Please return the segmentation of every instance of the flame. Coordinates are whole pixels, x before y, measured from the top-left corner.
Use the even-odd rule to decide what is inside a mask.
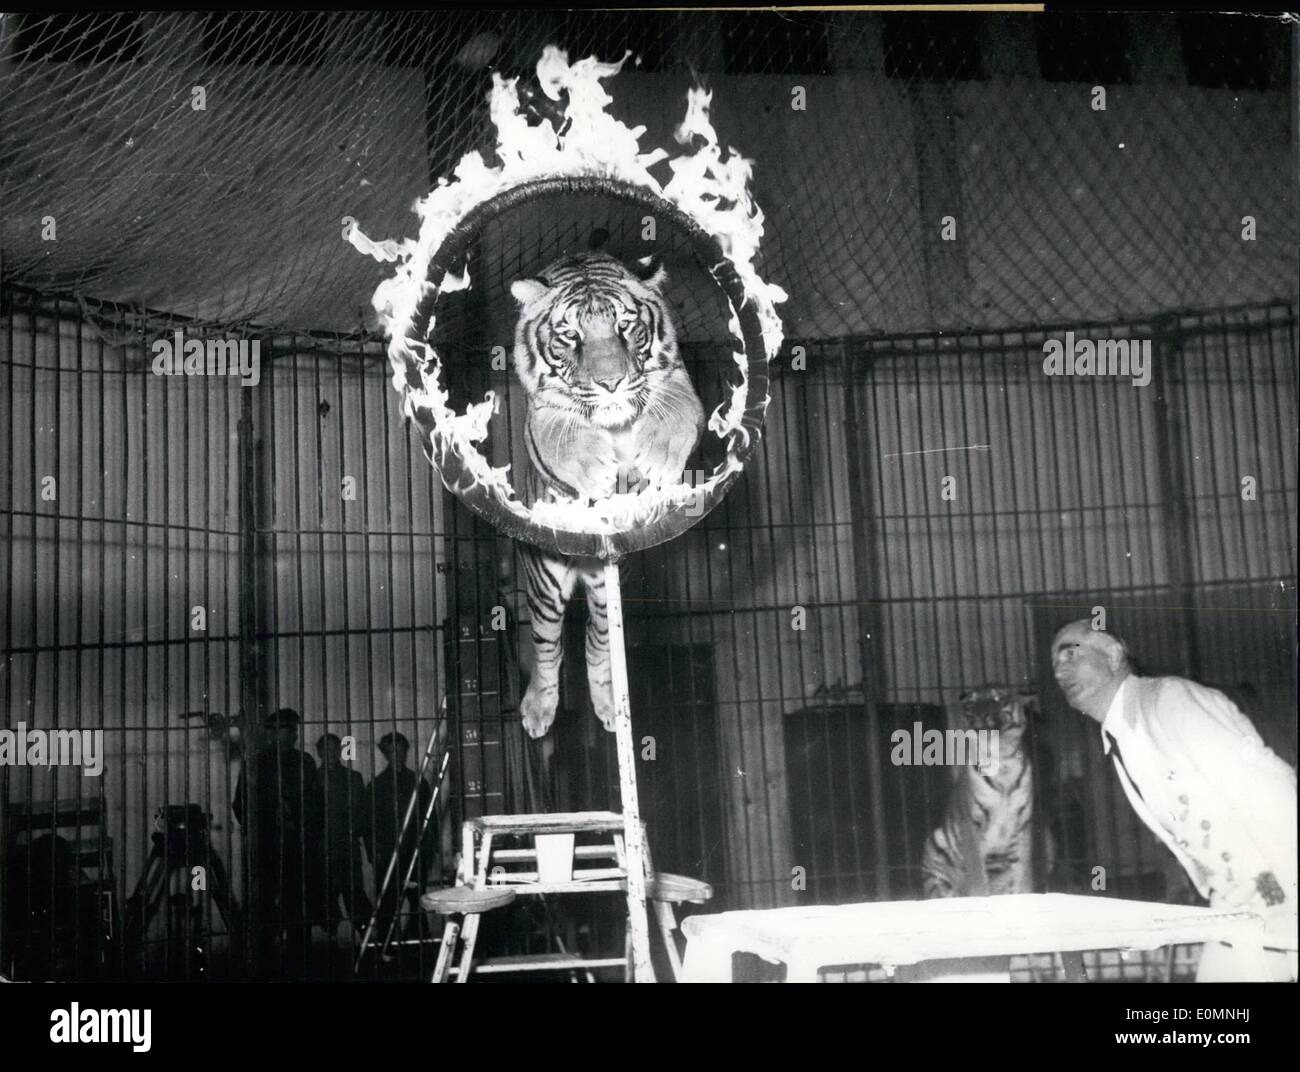
[[[747,398],[747,362],[738,318],[733,311],[728,328],[738,344],[734,358],[741,380],[709,418],[708,428],[723,439],[735,432],[725,461],[699,486],[680,484],[615,495],[594,505],[566,500],[539,502],[529,511],[515,496],[508,480],[509,465],[493,468],[476,448],[485,439],[496,401],[492,391],[460,415],[450,408],[437,354],[426,340],[410,337],[417,306],[430,289],[426,281],[430,260],[450,232],[471,210],[508,189],[539,178],[599,175],[647,189],[678,207],[716,239],[744,285],[746,300],[758,313],[767,360],[777,355],[784,333],[775,305],[788,297],[781,287],[761,280],[754,265],[764,231],[764,218],[748,190],[754,162],[721,145],[709,117],[710,91],[689,89],[685,116],[673,135],[685,151],[673,157],[663,148],[641,151],[645,126],[628,127],[606,112],[613,99],[601,83],[619,72],[631,53],[612,64],[590,57],[569,64],[566,52],[547,45],[537,65],[538,84],[550,100],[568,99],[558,131],[549,123],[532,124],[520,108],[517,79],[504,79],[494,72],[489,107],[500,165],[489,165],[477,150],[460,158],[449,181],[444,178],[413,207],[421,222],[417,239],[373,241],[353,224],[346,237],[361,253],[396,264],[395,272],[374,291],[373,304],[390,340],[388,350],[395,388],[404,395],[403,411],[428,431],[435,466],[451,452],[462,459],[467,474],[516,515],[554,529],[611,535],[705,501],[712,489],[742,467],[734,451],[749,441],[742,422]],[[469,287],[468,274],[442,280],[441,292]],[[673,177],[663,185],[648,170],[666,159]]]

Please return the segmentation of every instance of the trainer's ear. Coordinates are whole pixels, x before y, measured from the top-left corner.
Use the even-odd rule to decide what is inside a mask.
[[[639,279],[649,287],[661,293],[664,285],[667,281],[667,273],[661,258],[655,254],[638,259],[636,273]]]
[[[511,292],[520,306],[525,306],[542,295],[549,289],[545,281],[539,278],[524,278],[514,281],[511,285]]]
[[[1125,658],[1125,649],[1123,643],[1113,636],[1103,631],[1099,631],[1094,634],[1098,642],[1105,652],[1108,665],[1112,671],[1117,671],[1124,662]]]

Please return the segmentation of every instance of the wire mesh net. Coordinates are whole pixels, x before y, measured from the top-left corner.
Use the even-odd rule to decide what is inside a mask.
[[[928,16],[487,12],[265,13],[20,14],[6,18],[0,59],[0,159],[5,160],[4,275],[11,282],[164,310],[221,328],[244,325],[346,333],[373,327],[368,298],[384,272],[340,241],[346,216],[380,236],[413,233],[412,203],[467,150],[492,148],[485,101],[491,71],[528,80],[544,43],[608,60],[634,54],[613,87],[616,115],[647,126],[646,143],[665,145],[691,83],[714,87],[714,119],[724,140],[756,160],[758,199],[769,215],[764,271],[788,290],[787,336],[816,337],[1127,315],[1283,297],[1295,290],[1296,194],[1288,179],[1287,32],[1263,20],[1162,16]],[[688,302],[681,312],[695,334],[721,338],[725,328]],[[1258,221],[1257,241],[1242,241],[1243,215]],[[548,241],[557,248],[569,240],[560,219]]]

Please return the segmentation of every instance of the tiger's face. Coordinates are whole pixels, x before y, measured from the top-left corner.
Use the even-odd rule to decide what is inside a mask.
[[[607,254],[586,252],[556,260],[537,277],[514,281],[511,290],[522,311],[516,328],[515,361],[517,374],[532,403],[562,409],[598,427],[613,431],[630,426],[653,401],[657,385],[680,365],[674,325],[661,289],[666,275],[660,267],[638,274]]]
[[[966,693],[960,697],[964,719],[968,727],[977,730],[997,730],[1004,748],[1016,745],[1027,727],[1029,714],[1036,704],[1036,697],[1007,686],[989,684]]]

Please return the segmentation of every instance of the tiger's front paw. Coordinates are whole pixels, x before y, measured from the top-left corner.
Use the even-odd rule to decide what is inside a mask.
[[[545,689],[540,687],[536,689],[530,684],[520,704],[520,710],[525,731],[532,738],[537,739],[546,735],[554,721],[558,704],[558,688]]]
[[[593,706],[595,713],[607,731],[613,732],[615,728],[615,707],[611,683],[607,682],[601,683],[592,682],[590,687]]]

